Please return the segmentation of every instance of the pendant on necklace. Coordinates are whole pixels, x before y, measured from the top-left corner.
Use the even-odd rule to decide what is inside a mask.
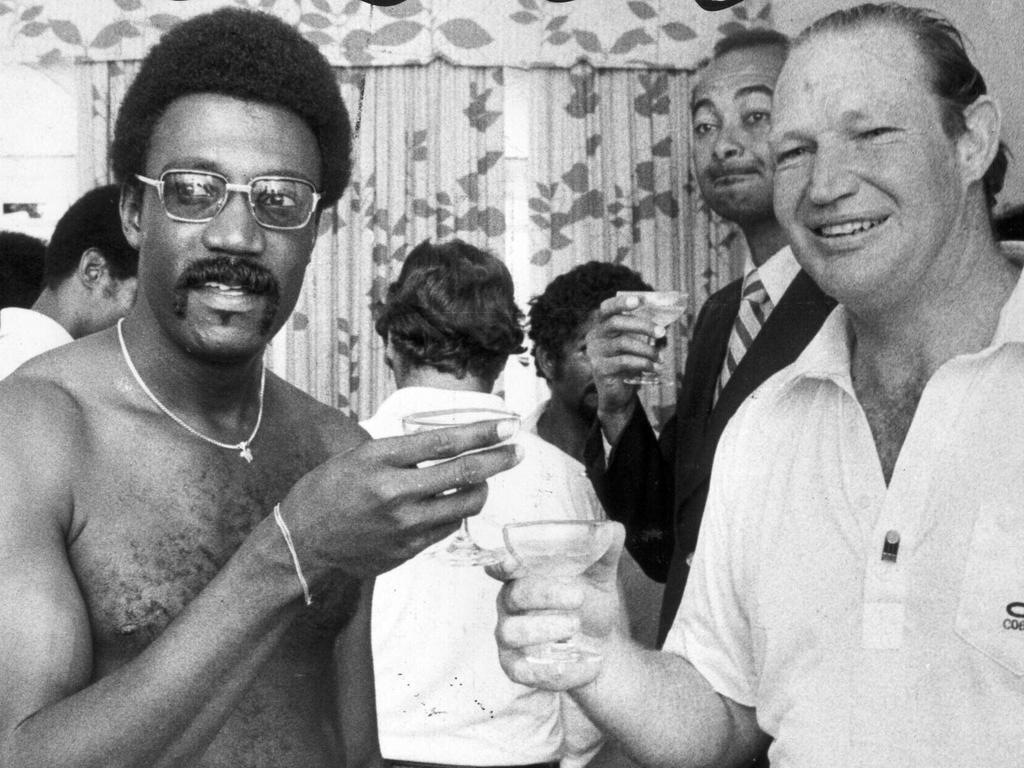
[[[247,463],[252,463],[253,459],[253,455],[250,449],[248,444],[242,444],[240,447],[240,457],[244,459]]]

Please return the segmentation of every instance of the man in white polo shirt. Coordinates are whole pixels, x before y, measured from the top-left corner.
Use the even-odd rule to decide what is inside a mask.
[[[464,767],[577,768],[585,764],[601,744],[601,736],[567,695],[522,686],[508,680],[498,664],[493,640],[498,584],[476,565],[453,564],[450,550],[457,533],[375,579],[371,626],[379,737],[386,768]],[[523,351],[522,313],[516,305],[511,274],[498,258],[458,239],[436,244],[426,240],[411,250],[376,313],[376,329],[386,342],[385,358],[398,387],[362,425],[375,439],[403,433],[403,418],[411,414],[457,408],[501,412],[507,407],[493,388],[510,355]],[[489,482],[489,496],[480,514],[467,523],[472,540],[486,550],[503,547],[502,528],[507,523],[544,519],[604,519],[604,513],[588,480],[570,457],[538,437],[521,431],[515,440],[524,448],[523,462]]]
[[[771,143],[775,166],[775,208],[802,266],[840,304],[799,359],[760,387],[733,418],[721,440],[692,572],[680,610],[661,653],[638,650],[610,626],[615,594],[607,588],[617,551],[570,587],[521,579],[504,586],[499,630],[503,666],[519,682],[570,690],[597,722],[621,740],[643,764],[733,765],[751,757],[770,735],[772,768],[815,766],[1019,766],[1024,752],[1024,568],[1020,567],[1024,529],[1024,397],[1024,285],[993,239],[989,214],[1006,168],[999,112],[952,25],[922,9],[872,5],[836,12],[800,35],[779,78]],[[562,636],[580,621],[605,642],[603,665],[566,671],[557,679],[524,661],[521,646]]]
[[[5,378],[26,361],[49,350],[111,326],[131,309],[136,298],[138,253],[127,241],[122,231],[119,210],[120,186],[111,184],[92,189],[77,200],[59,220],[45,252],[43,275],[44,285],[30,309],[11,307],[0,310],[0,379]]]

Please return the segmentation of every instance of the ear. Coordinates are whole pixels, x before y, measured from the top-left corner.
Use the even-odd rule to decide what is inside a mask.
[[[1001,124],[1001,111],[997,102],[988,95],[982,95],[971,104],[965,108],[963,112],[966,128],[963,134],[957,139],[958,157],[965,179],[969,183],[979,181],[983,178],[999,149]]]
[[[139,250],[141,237],[141,224],[140,226],[142,201],[144,190],[140,184],[126,183],[121,185],[121,192],[119,209],[123,233],[128,242],[134,249]]]
[[[550,381],[555,378],[555,374],[556,362],[553,355],[544,347],[539,345],[535,347],[535,357],[536,365],[545,380]]]
[[[101,251],[95,248],[89,248],[81,255],[75,274],[80,283],[88,290],[95,290],[105,284],[109,276],[108,266],[105,258]]]

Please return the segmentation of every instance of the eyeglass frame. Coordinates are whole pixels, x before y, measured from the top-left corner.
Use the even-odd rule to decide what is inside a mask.
[[[254,177],[246,184],[231,183],[223,174],[211,171],[198,169],[172,168],[164,171],[155,179],[136,173],[135,178],[148,186],[155,188],[165,214],[172,220],[184,223],[207,223],[214,220],[223,210],[232,192],[246,195],[250,212],[257,224],[267,229],[282,231],[294,231],[306,227],[314,216],[322,196],[311,182],[303,178],[274,175],[265,175]],[[313,202],[306,219],[301,224],[292,226],[281,226],[266,224],[257,218],[252,196],[253,184],[265,180],[295,181],[313,189]],[[164,200],[164,177],[172,173],[190,173],[211,176],[224,180],[225,194],[216,211],[207,218],[194,219],[186,218],[172,214],[168,209]]]

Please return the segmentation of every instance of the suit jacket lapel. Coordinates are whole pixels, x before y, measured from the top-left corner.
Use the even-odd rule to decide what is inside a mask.
[[[822,292],[802,269],[797,275],[757,336],[726,385],[710,417],[704,443],[709,468],[719,438],[728,421],[745,399],[762,383],[773,374],[795,360],[820,328],[825,319],[837,303]]]
[[[711,415],[714,395],[720,370],[724,360],[733,323],[737,313],[740,299],[741,281],[736,280],[715,296],[715,303],[706,305],[704,318],[693,339],[684,379],[689,389],[680,392],[677,409],[676,486],[676,500],[685,499],[707,474],[697,469],[705,449],[706,433]]]

